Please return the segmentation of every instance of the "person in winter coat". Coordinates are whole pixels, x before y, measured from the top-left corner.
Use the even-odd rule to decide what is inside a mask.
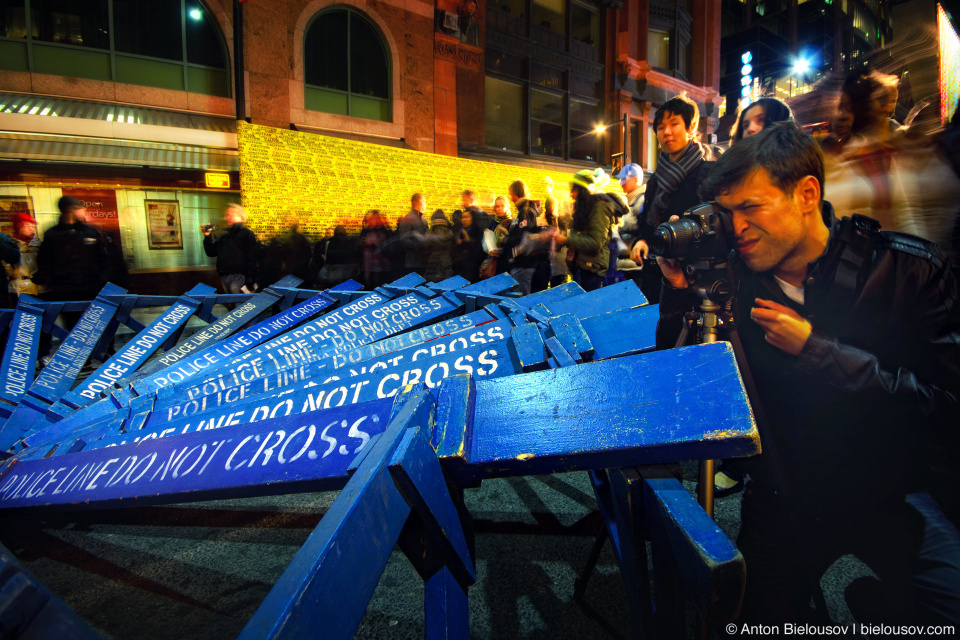
[[[85,223],[86,207],[78,199],[65,195],[57,202],[61,215],[57,225],[47,230],[37,255],[37,272],[33,279],[37,284],[49,288],[43,299],[53,301],[80,300],[93,300],[107,282],[111,268],[110,257],[102,236],[97,229]]]
[[[600,186],[607,178],[601,169],[592,171],[585,170],[574,174],[570,184],[570,196],[574,203],[574,210],[572,226],[566,237],[559,235],[554,239],[558,245],[567,247],[568,253],[573,252],[573,278],[586,291],[592,291],[602,286],[604,276],[609,268],[609,246],[611,238],[611,227],[614,217],[613,208],[607,200],[593,193],[594,189]]]
[[[13,302],[22,294],[38,295],[39,291],[37,286],[33,279],[38,270],[37,257],[41,243],[36,233],[36,220],[27,213],[20,212],[13,214],[14,233],[12,237],[19,250],[19,262],[9,265],[8,273],[9,289]]]
[[[224,215],[226,229],[215,233],[214,225],[201,225],[201,231],[204,236],[203,247],[207,256],[217,258],[216,265],[217,272],[221,279],[221,286],[225,293],[240,293],[245,285],[249,291],[254,291],[257,271],[257,261],[260,254],[260,244],[253,232],[244,226],[248,215],[240,205],[231,203],[227,205]]]
[[[424,245],[426,256],[426,264],[424,276],[427,281],[434,282],[439,282],[452,276],[451,250],[454,243],[453,232],[449,221],[442,209],[437,209],[431,217],[431,228],[425,235]]]
[[[473,283],[479,281],[479,269],[486,256],[482,246],[483,232],[481,221],[484,213],[478,207],[470,206],[461,211],[460,225],[454,229],[454,242],[451,253],[453,273],[464,278]]]
[[[699,111],[695,102],[684,96],[676,96],[669,100],[658,110],[653,122],[661,152],[657,161],[657,166],[646,187],[643,206],[640,214],[638,236],[632,247],[631,258],[638,265],[649,256],[649,241],[654,230],[660,223],[668,221],[671,216],[678,215],[701,202],[698,192],[700,183],[712,164],[715,154],[713,148],[699,142]],[[651,305],[659,300],[661,274],[658,267],[648,263],[642,273],[641,289]]]
[[[525,253],[520,246],[524,236],[533,233],[537,233],[539,229],[537,219],[540,215],[540,205],[539,201],[530,200],[526,184],[521,180],[512,182],[509,188],[509,196],[517,211],[517,216],[510,223],[507,236],[501,245],[500,262],[506,262],[510,275],[518,282],[519,288],[523,295],[530,295],[533,276],[541,256]]]

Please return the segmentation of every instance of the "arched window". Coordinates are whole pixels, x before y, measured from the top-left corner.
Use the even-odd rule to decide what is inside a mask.
[[[349,116],[390,122],[390,61],[387,48],[378,29],[358,12],[348,8],[337,8],[322,12],[315,17],[306,30],[304,44],[305,102],[306,109]]]
[[[0,68],[111,81],[229,97],[231,91],[228,55],[223,38],[213,16],[200,0],[16,0],[3,0],[0,4]]]

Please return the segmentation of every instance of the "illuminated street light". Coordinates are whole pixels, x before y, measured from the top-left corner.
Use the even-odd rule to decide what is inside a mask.
[[[191,19],[199,21],[202,17],[201,9],[193,8],[188,12]]]
[[[799,75],[804,74],[810,69],[810,64],[808,60],[803,58],[798,58],[795,62],[792,68],[793,72],[794,73]]]

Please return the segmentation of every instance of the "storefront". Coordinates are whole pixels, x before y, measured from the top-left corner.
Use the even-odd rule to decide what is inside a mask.
[[[199,226],[220,220],[226,203],[240,201],[235,122],[229,118],[169,112],[156,109],[14,94],[0,93],[0,231],[10,233],[12,213],[22,210],[36,217],[40,234],[58,222],[57,200],[66,194],[86,203],[89,222],[119,246],[130,274],[131,291],[157,294],[180,293],[197,282],[217,283],[211,260],[204,254]]]

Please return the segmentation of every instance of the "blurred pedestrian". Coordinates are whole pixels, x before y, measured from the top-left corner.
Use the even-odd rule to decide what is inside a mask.
[[[480,278],[480,267],[486,256],[482,246],[483,236],[483,229],[480,223],[482,216],[482,211],[476,207],[468,207],[461,212],[460,225],[454,228],[454,244],[452,250],[452,266],[454,274],[462,277],[472,283],[477,282]]]
[[[426,262],[424,275],[425,279],[431,282],[439,282],[449,278],[453,275],[451,253],[454,242],[453,232],[450,223],[442,209],[438,209],[431,215],[430,228],[425,237],[424,244],[426,256]]]
[[[256,290],[257,262],[260,252],[260,244],[253,232],[244,226],[247,216],[245,209],[239,205],[231,203],[226,206],[224,214],[225,229],[219,229],[213,224],[201,225],[201,232],[204,236],[203,247],[207,256],[217,258],[216,267],[224,293],[234,294],[239,293],[245,288],[247,292]]]
[[[572,177],[570,185],[570,196],[574,203],[573,225],[566,236],[557,236],[555,240],[558,245],[567,247],[568,252],[574,252],[572,258],[568,255],[568,263],[572,264],[573,278],[586,291],[592,291],[601,287],[610,265],[609,245],[611,238],[611,226],[614,222],[614,211],[608,200],[592,192],[609,179],[601,169],[591,171],[585,170],[578,172]]]
[[[359,269],[360,255],[356,241],[349,236],[345,226],[339,224],[334,230],[333,236],[327,244],[324,256],[324,265],[318,275],[317,288],[322,289],[330,288],[354,277]]]
[[[424,217],[427,205],[425,198],[422,193],[415,193],[411,198],[411,209],[400,221],[398,228],[399,239],[404,251],[404,258],[403,265],[404,273],[416,272],[422,275],[425,268],[426,259],[424,242],[429,226]]]
[[[82,202],[70,196],[62,196],[58,202],[58,207],[61,213],[59,223],[46,231],[37,255],[37,272],[34,277],[34,282],[47,288],[44,299],[52,301],[81,300],[93,300],[107,282],[108,275],[111,271],[110,258],[102,236],[96,228],[86,224],[86,208]]]
[[[41,242],[36,233],[36,220],[27,213],[19,212],[13,215],[14,232],[12,238],[19,250],[19,261],[17,265],[12,265],[8,272],[9,290],[14,302],[22,294],[38,295],[39,291],[37,284],[33,281],[38,269],[37,258]]]
[[[371,290],[386,283],[391,270],[390,258],[381,250],[390,237],[391,233],[386,221],[379,210],[369,210],[364,217],[359,242],[361,254],[361,267],[365,288]]]
[[[521,180],[516,180],[509,186],[509,197],[517,212],[517,216],[509,224],[507,236],[501,245],[500,262],[505,261],[510,274],[518,283],[519,289],[523,295],[529,295],[532,290],[532,282],[539,256],[529,254],[520,246],[524,236],[538,231],[537,219],[540,214],[540,202],[529,199],[529,194],[526,184]]]
[[[843,119],[850,118],[850,136],[844,145],[834,147],[825,156],[827,192],[825,196],[831,201],[838,216],[850,216],[857,213],[876,219],[884,230],[901,231],[911,228],[912,219],[916,214],[907,198],[904,183],[905,172],[899,151],[893,141],[893,134],[898,126],[890,117],[897,103],[897,77],[873,71],[855,71],[847,76],[842,86],[838,107]]]

